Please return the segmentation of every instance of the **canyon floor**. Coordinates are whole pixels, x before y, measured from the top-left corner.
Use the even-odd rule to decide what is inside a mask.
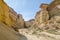
[[[21,39],[23,40],[60,40],[60,32],[58,32],[59,34],[53,34],[45,31],[38,32],[38,31],[35,33],[34,30],[29,30],[29,29],[19,29],[20,34],[24,35],[26,38],[22,37]],[[27,39],[26,39],[27,38]]]

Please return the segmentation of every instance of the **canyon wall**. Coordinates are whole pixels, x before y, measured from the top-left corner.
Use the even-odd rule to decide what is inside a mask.
[[[50,4],[46,4],[42,3],[40,6],[41,10],[39,10],[36,14],[34,24],[33,22],[32,27],[39,28],[43,30],[48,30],[46,29],[51,30],[53,30],[60,29],[60,24],[59,26],[60,22],[60,0],[56,0],[52,1]]]
[[[16,14],[16,12],[11,8],[2,0],[0,0],[0,40],[21,40],[21,35],[20,37],[21,33],[20,35],[19,33],[15,31],[14,26],[15,26],[17,22],[16,21],[18,14]],[[21,19],[21,18],[20,17],[20,19]],[[23,18],[22,17],[22,19],[23,19]],[[23,23],[23,25],[24,25],[24,24]]]

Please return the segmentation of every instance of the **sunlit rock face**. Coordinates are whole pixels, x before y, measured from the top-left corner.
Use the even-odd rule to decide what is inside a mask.
[[[39,7],[42,9],[38,12],[37,13],[35,17],[37,23],[38,21],[38,24],[46,23],[48,21],[49,17],[47,9],[48,5],[47,4],[43,4]]]
[[[20,36],[17,36],[21,34],[19,34],[15,31],[13,29],[11,26],[12,22],[13,23],[10,18],[9,7],[5,4],[3,0],[0,0],[0,40],[20,40]]]
[[[0,0],[0,21],[1,21],[7,25],[14,28],[17,24],[18,21],[19,27],[24,27],[24,20],[21,14],[18,15],[15,11],[11,8],[2,0]],[[18,17],[19,15],[19,19]]]
[[[13,24],[17,22],[14,21],[16,21],[17,13],[16,15],[15,11],[11,10],[13,9],[8,6],[7,6],[6,2],[5,4],[3,0],[0,0],[0,21],[4,22],[5,24],[9,26],[13,26]],[[14,14],[15,14],[15,15],[14,16]]]
[[[0,21],[1,21],[10,26],[10,22],[12,22],[8,19],[10,19],[9,16],[9,9],[6,3],[5,4],[3,0],[0,0]]]
[[[9,7],[9,17],[11,22],[11,26],[13,26],[13,28],[16,24],[17,14],[13,9]]]
[[[18,30],[16,29],[24,28],[24,20],[22,15],[21,14],[17,14],[13,9],[9,7],[9,16],[11,21],[11,25],[14,29]]]
[[[49,4],[41,4],[40,8],[42,9],[36,13],[34,25],[31,27],[35,26],[33,27],[39,28],[44,30],[44,29],[48,30],[46,29],[52,29],[57,30],[55,29],[60,29],[60,24],[59,26],[60,22],[60,0],[56,0],[52,2],[48,5]],[[54,27],[54,28],[53,29],[53,27]]]
[[[35,18],[35,22],[38,24],[40,24],[40,12],[41,11],[37,12]]]

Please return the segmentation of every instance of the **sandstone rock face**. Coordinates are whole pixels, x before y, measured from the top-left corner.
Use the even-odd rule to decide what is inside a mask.
[[[0,12],[1,10],[0,15],[0,21],[4,22],[5,23],[10,26],[10,22],[11,22],[9,19],[9,11],[8,6],[2,1],[4,0],[0,0]]]
[[[17,14],[14,10],[7,5],[3,0],[0,0],[0,12],[1,10],[0,15],[0,21],[4,23],[8,26],[14,28],[19,28],[24,27],[24,21],[22,16]],[[19,19],[18,17],[19,15]],[[18,26],[17,24],[18,22]],[[16,25],[17,25],[17,26],[16,27]]]
[[[16,20],[18,15],[16,13],[13,9],[11,9],[9,6],[8,7],[6,3],[5,4],[3,0],[0,0],[0,40],[24,40],[23,38],[26,38],[25,36],[23,37],[24,36],[15,31],[13,28],[13,26],[15,26],[17,22],[17,20]],[[19,20],[20,20],[20,19]],[[20,21],[19,22],[20,22]]]
[[[0,21],[1,21],[7,25],[14,28],[17,24],[18,23],[19,24],[16,28],[20,27],[18,28],[23,27],[24,27],[24,21],[22,15],[18,15],[15,11],[11,8],[2,0],[0,0],[0,12],[1,10],[0,15]],[[19,19],[18,17],[19,16]]]
[[[9,7],[9,16],[11,20],[12,23],[11,24],[12,27],[17,29],[24,28],[24,20],[22,15],[21,14],[17,14],[13,9]]]
[[[39,23],[38,24],[46,23],[48,21],[49,17],[49,15],[47,9],[48,5],[46,4],[42,4],[41,7],[41,11],[37,12],[35,19],[37,20],[35,21]]]
[[[59,31],[60,27],[60,24],[59,26],[60,22],[60,0],[56,0],[54,1],[50,4],[49,5],[47,4],[43,4],[39,7],[42,9],[38,12],[37,13],[35,17],[35,21],[32,27],[39,28],[43,30],[48,30],[46,31],[51,30],[57,30],[58,29]]]
[[[60,4],[60,0],[55,0],[49,4],[48,10],[50,10],[55,7],[55,6]]]
[[[49,5],[48,9],[50,17],[57,15],[59,15],[60,17],[60,0],[56,0],[51,3]]]
[[[34,23],[35,19],[31,19],[31,20],[25,22],[25,27],[27,28],[31,27]]]
[[[21,27],[18,27],[18,30],[20,28],[24,28],[24,20],[22,15],[20,14],[18,14],[17,17],[17,25]]]
[[[40,24],[40,12],[41,11],[37,12],[36,17],[35,15],[35,20],[36,24]]]
[[[53,21],[60,22],[59,19],[60,21],[60,0],[54,0],[54,1],[50,3],[48,8],[49,16],[52,20],[53,18]]]
[[[58,6],[58,2],[59,4],[60,2],[59,3],[60,0],[54,0],[56,1],[51,2],[54,4],[49,4],[49,7],[46,5],[45,4],[41,5],[41,11],[37,12],[36,17],[35,15],[35,20],[32,26],[28,29],[20,29],[20,33],[24,35],[29,39],[27,40],[60,40],[60,3]],[[28,22],[27,24],[29,24]],[[50,19],[49,20],[49,18],[50,18]]]
[[[9,7],[9,15],[11,22],[11,26],[13,26],[13,28],[16,24],[17,14],[13,9]]]
[[[17,13],[10,7],[9,6],[9,11],[12,15],[17,16]]]

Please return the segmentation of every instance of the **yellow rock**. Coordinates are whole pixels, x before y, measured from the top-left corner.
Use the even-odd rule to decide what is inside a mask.
[[[7,25],[10,26],[14,26],[16,23],[16,19],[17,15],[18,14],[14,15],[15,11],[14,11],[2,0],[0,0],[0,21],[1,21]],[[12,14],[12,12],[13,12],[13,13]]]
[[[37,13],[35,17],[35,20],[38,24],[47,23],[49,18],[49,15],[47,10],[48,4],[41,4],[40,8],[42,9],[38,12]]]
[[[5,23],[10,26],[10,24],[9,21],[10,23],[9,16],[9,9],[6,3],[5,4],[3,0],[0,0],[0,21],[4,22]]]

